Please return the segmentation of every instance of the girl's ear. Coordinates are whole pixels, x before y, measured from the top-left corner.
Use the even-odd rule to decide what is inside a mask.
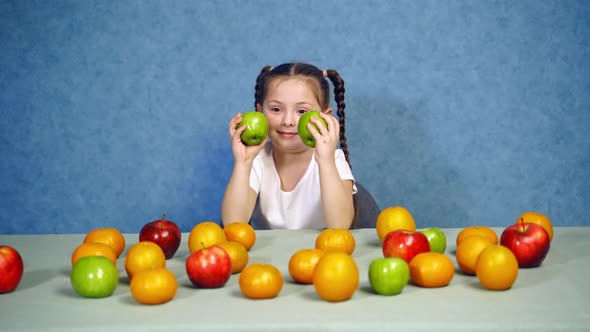
[[[328,115],[332,115],[333,113],[333,109],[331,108],[327,108],[326,110],[321,113],[323,113]]]
[[[256,111],[261,112],[262,112],[262,108],[260,104],[258,102],[256,105]]]

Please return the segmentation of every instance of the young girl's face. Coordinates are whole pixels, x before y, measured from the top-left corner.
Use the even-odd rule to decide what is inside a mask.
[[[309,149],[298,136],[297,127],[299,119],[305,112],[312,110],[322,110],[317,97],[310,85],[311,84],[300,78],[295,77],[286,79],[277,79],[269,83],[266,97],[261,108],[259,107],[258,111],[263,111],[269,121],[269,136],[273,144],[277,149],[292,152],[304,151],[305,149]],[[324,113],[330,114],[332,109],[326,109]]]

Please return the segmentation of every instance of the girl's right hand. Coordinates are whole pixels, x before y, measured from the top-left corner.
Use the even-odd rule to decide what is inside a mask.
[[[241,139],[241,134],[246,130],[246,126],[244,125],[238,128],[238,126],[242,121],[242,113],[237,113],[231,120],[229,124],[229,134],[231,139],[232,149],[233,155],[236,162],[252,162],[254,159],[262,149],[266,143],[267,139],[263,140],[259,145],[248,146],[243,143]]]

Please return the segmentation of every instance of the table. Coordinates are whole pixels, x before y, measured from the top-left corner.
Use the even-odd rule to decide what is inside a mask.
[[[110,298],[90,299],[79,297],[71,288],[69,278],[71,253],[85,236],[80,234],[54,235],[0,235],[0,244],[11,245],[19,250],[25,262],[25,273],[17,291],[0,296],[0,331],[204,331],[227,330],[254,331],[272,330],[307,331],[411,331],[415,330],[458,331],[492,330],[545,331],[590,331],[590,249],[590,227],[557,227],[549,254],[541,267],[532,269],[521,269],[513,287],[506,291],[489,291],[482,288],[476,277],[463,275],[458,269],[450,285],[442,288],[422,288],[409,284],[398,296],[380,296],[371,291],[367,274],[369,262],[382,255],[379,240],[374,229],[352,230],[358,246],[353,254],[361,274],[359,289],[349,301],[332,303],[320,299],[312,285],[294,284],[288,273],[288,259],[298,249],[313,248],[318,231],[310,230],[289,231],[283,230],[257,231],[257,242],[250,251],[250,262],[274,263],[282,272],[286,283],[277,298],[264,300],[251,300],[244,297],[239,290],[237,273],[232,276],[224,288],[216,289],[197,289],[191,286],[184,269],[184,263],[188,255],[188,233],[184,233],[180,249],[167,265],[178,278],[179,286],[175,299],[163,305],[151,306],[139,304],[132,298],[124,268],[124,253],[119,259],[117,266],[121,276],[119,286]],[[456,265],[454,240],[460,229],[444,229],[448,244],[446,253]],[[125,234],[128,248],[138,241],[138,234]],[[494,228],[499,236],[502,229]]]

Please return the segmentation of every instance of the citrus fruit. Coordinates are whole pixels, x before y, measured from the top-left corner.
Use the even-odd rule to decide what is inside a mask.
[[[200,249],[214,245],[220,243],[227,241],[225,234],[221,226],[214,222],[210,221],[206,221],[195,225],[189,234],[188,244],[190,253],[193,253]]]
[[[323,255],[325,251],[318,249],[300,249],[293,254],[290,259],[288,267],[290,275],[294,281],[303,284],[311,284],[313,280],[313,273],[316,266],[320,259]]]
[[[231,268],[232,274],[238,273],[242,271],[248,263],[249,257],[248,251],[246,249],[241,243],[234,241],[229,241],[225,242],[219,243],[217,245],[226,251],[230,258],[231,262]]]
[[[494,244],[488,237],[480,236],[473,236],[466,238],[461,242],[456,251],[456,259],[460,269],[466,274],[471,275],[475,275],[475,270],[477,259],[480,253],[487,247]]]
[[[344,301],[350,299],[357,289],[359,284],[359,271],[356,263],[351,256],[343,252],[325,252],[314,269],[312,281],[317,294],[324,300],[332,302]]]
[[[456,238],[456,246],[459,247],[459,244],[466,238],[473,236],[481,236],[489,238],[494,245],[499,243],[497,234],[492,228],[485,226],[469,226],[462,229],[458,234]]]
[[[121,255],[125,248],[126,240],[122,233],[118,230],[114,228],[102,228],[94,229],[87,233],[83,241],[85,243],[103,243],[108,245],[112,247],[117,257]]]
[[[522,218],[522,222],[527,223],[535,223],[540,225],[544,227],[547,232],[549,236],[550,242],[553,237],[553,228],[552,224],[550,220],[546,215],[536,212],[525,212],[517,219],[516,223],[520,223]]]
[[[247,223],[241,222],[235,222],[227,225],[222,228],[228,241],[235,241],[240,243],[247,249],[245,250],[250,250],[256,241],[256,233],[252,227],[252,226]]]
[[[139,272],[130,282],[130,291],[134,299],[138,302],[144,304],[161,304],[170,301],[175,296],[178,286],[176,277],[171,271],[165,268],[157,268]]]
[[[74,265],[78,259],[88,256],[103,256],[109,259],[114,264],[116,264],[117,258],[116,254],[111,247],[103,243],[81,243],[73,252],[71,258],[71,264]]]
[[[518,275],[518,263],[515,256],[507,247],[500,245],[492,245],[485,248],[478,257],[476,267],[476,275],[483,287],[492,290],[504,290],[512,287]]]
[[[163,250],[156,244],[148,241],[141,241],[132,246],[127,253],[125,263],[125,269],[130,280],[137,274],[142,271],[158,268],[165,268],[166,260]]]
[[[419,254],[413,258],[409,265],[410,271],[410,278],[415,285],[422,287],[440,287],[447,286],[451,281],[454,275],[454,267],[453,263],[449,257],[441,253],[433,252],[428,252]]]
[[[277,296],[281,290],[283,285],[283,278],[281,272],[274,265],[258,263],[248,265],[240,274],[239,279],[239,284],[240,290],[244,296],[253,299],[262,299],[273,298]]]
[[[347,229],[339,228],[334,229],[326,229],[320,232],[316,238],[315,244],[315,248],[326,251],[336,251],[343,252],[347,254],[352,254],[355,248],[356,244],[355,238],[351,232]]]
[[[412,216],[409,211],[405,208],[400,206],[394,206],[383,209],[378,216],[376,223],[376,231],[379,238],[382,241],[389,232],[400,229],[414,232],[416,229],[416,225],[414,220]]]

